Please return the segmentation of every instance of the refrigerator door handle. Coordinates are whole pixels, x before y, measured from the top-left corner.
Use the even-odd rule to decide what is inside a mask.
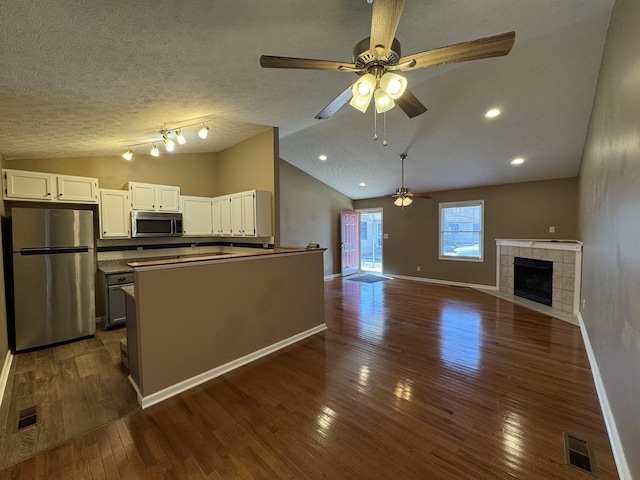
[[[81,253],[88,253],[90,249],[86,246],[81,246],[77,247],[70,247],[40,248],[26,248],[20,249],[20,255],[24,256],[33,255],[45,255],[58,254]]]

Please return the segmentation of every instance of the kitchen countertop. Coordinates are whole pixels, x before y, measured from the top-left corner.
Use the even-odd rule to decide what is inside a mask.
[[[128,259],[106,260],[98,262],[98,269],[106,274],[113,274],[131,272],[138,267],[160,266],[165,265],[189,263],[201,261],[220,260],[232,258],[297,253],[319,250],[324,251],[324,248],[284,247],[277,247],[277,248],[265,250],[256,248],[254,252],[233,253],[229,252],[177,255],[148,258],[134,258]]]
[[[121,288],[124,292],[126,294],[135,299],[135,292],[134,285],[129,285],[125,286],[122,286]]]

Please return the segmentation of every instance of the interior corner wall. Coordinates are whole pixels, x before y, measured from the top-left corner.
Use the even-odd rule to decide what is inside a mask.
[[[638,244],[640,237],[640,52],[640,3],[636,0],[616,0],[612,11],[579,179],[579,229],[584,243],[583,260],[582,293],[585,306],[581,315],[606,395],[608,405],[626,461],[627,472],[621,472],[621,478],[640,478],[640,417],[638,413],[640,393],[640,251]]]
[[[351,199],[297,168],[283,160],[280,160],[280,221],[281,245],[298,247],[307,245],[311,242],[316,243],[325,249],[323,262],[324,275],[339,274],[341,270],[340,245],[340,210],[353,210],[353,203]]]
[[[383,269],[384,273],[475,285],[496,286],[496,239],[577,239],[577,177],[569,178],[434,192],[431,199],[415,199],[410,206],[402,208],[394,206],[392,197],[384,197],[354,201],[355,209],[383,208],[383,233],[389,236],[383,240]],[[484,258],[482,262],[439,260],[439,202],[471,201],[484,199]],[[548,233],[551,226],[555,227],[555,233]],[[419,265],[422,271],[417,271]]]
[[[272,192],[272,224],[276,245],[279,235],[279,213],[275,206],[279,203],[279,194],[277,190],[279,161],[279,135],[277,127],[269,127],[264,132],[226,149],[218,153],[217,175],[218,179],[218,195],[223,195],[255,189]]]
[[[4,246],[2,240],[2,226],[0,223],[0,371],[1,371],[6,357],[9,350],[9,346],[7,326],[6,299],[5,294],[4,259]],[[0,217],[5,217],[5,206],[3,201],[0,201]],[[0,166],[5,169],[5,162],[1,155],[0,158]]]

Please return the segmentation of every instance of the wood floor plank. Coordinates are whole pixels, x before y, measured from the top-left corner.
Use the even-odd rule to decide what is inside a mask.
[[[464,479],[555,479],[584,480],[590,475],[564,464],[562,432],[566,431],[592,443],[600,480],[618,478],[580,330],[575,326],[471,289],[394,280],[368,285],[339,278],[325,282],[325,316],[328,330],[142,411],[138,411],[1,471],[0,480],[34,474],[44,478],[57,472],[77,478],[200,479],[238,478],[245,479]],[[116,362],[117,333],[111,337],[70,349],[60,355],[68,362],[57,369],[57,376],[91,378],[93,383],[82,391],[102,411],[117,411],[116,400],[110,397],[109,378],[102,377],[97,363],[84,356],[103,348],[100,358]],[[21,362],[22,383],[39,361],[34,356]],[[60,393],[76,388],[71,381]],[[28,398],[29,386],[20,386]]]

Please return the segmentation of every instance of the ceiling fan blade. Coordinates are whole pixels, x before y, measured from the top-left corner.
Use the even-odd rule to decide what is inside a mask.
[[[355,64],[349,63],[312,59],[263,55],[260,58],[260,65],[264,68],[276,68],[299,69],[325,70],[334,71],[341,71],[340,67],[344,67],[355,68]]]
[[[351,85],[338,96],[333,100],[322,110],[314,117],[317,119],[327,119],[331,117],[343,106],[350,101],[353,96],[352,87]]]
[[[403,63],[415,60],[415,65],[402,70],[410,70],[434,66],[507,55],[510,51],[515,41],[515,32],[510,32],[498,35],[438,48],[400,58],[400,63]]]
[[[427,108],[423,105],[417,97],[416,97],[407,89],[402,95],[402,96],[396,99],[395,102],[407,115],[409,118],[413,118],[426,112]]]
[[[380,45],[383,49],[382,56],[386,56],[388,53],[393,41],[404,5],[404,0],[374,0],[373,3],[371,28],[370,43],[370,52],[375,55],[375,48]]]
[[[410,193],[410,196],[418,198],[432,199],[432,195],[425,193]]]

